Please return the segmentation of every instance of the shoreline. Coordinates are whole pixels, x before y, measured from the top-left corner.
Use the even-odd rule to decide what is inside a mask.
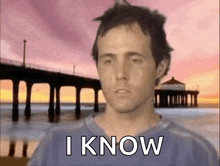
[[[163,108],[219,108],[219,103],[198,103],[198,107],[189,107],[191,106],[185,107],[160,107]],[[30,104],[37,105],[49,105],[49,103],[47,102],[33,102]],[[67,105],[71,106],[76,104],[74,102],[70,103],[72,102],[62,102],[64,103],[60,103],[60,105],[64,105],[69,106]],[[90,102],[82,102],[80,103],[81,105],[94,106],[94,103]],[[1,102],[0,100],[0,106],[3,105],[11,105],[14,103],[10,102]],[[105,106],[106,103],[99,103],[100,106]],[[27,103],[23,102],[18,103],[24,105]],[[155,108],[157,108],[156,106]]]

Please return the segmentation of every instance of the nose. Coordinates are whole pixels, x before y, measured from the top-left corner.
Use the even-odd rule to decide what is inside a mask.
[[[129,67],[128,69],[129,64],[126,62],[118,62],[117,65],[116,69],[115,67],[116,71],[115,69],[116,77],[116,79],[119,80],[128,80],[129,78]]]

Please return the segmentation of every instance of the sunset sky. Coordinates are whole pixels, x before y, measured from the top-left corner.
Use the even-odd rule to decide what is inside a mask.
[[[105,10],[114,4],[114,0],[1,0],[1,58],[5,58],[22,62],[23,58],[23,40],[27,39],[26,48],[26,63],[34,65],[38,65],[57,70],[73,72],[73,66],[75,65],[76,74],[88,75],[92,77],[98,78],[96,67],[91,57],[91,50],[99,23],[91,20],[96,17],[102,15]],[[167,76],[161,82],[169,80],[173,76],[178,80],[186,84],[187,89],[194,89],[199,86],[199,103],[219,103],[219,0],[214,0],[128,0],[132,5],[147,6],[151,9],[157,9],[167,17],[167,21],[165,27],[169,44],[173,47],[171,68]],[[49,102],[49,85],[45,84],[35,84],[32,89],[32,101],[37,102]],[[9,103],[12,99],[12,82],[4,79],[1,83],[1,101]],[[61,102],[75,102],[75,87],[65,87],[61,89]],[[83,89],[81,92],[81,102],[94,102],[94,92],[90,89]],[[21,82],[19,88],[19,101],[25,101],[26,97],[26,86],[24,82]],[[100,90],[99,101],[101,102],[105,101]]]

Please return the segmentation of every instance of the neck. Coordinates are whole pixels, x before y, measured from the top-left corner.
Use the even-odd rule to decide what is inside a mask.
[[[106,109],[104,113],[97,116],[95,120],[98,126],[99,125],[104,130],[109,137],[114,136],[116,136],[118,141],[123,137],[127,135],[135,136],[144,131],[148,129],[154,125],[158,122],[160,118],[158,114],[155,113],[153,105],[153,100],[151,100],[146,103],[140,107],[134,110],[130,110],[130,111],[125,113],[123,112],[117,112],[119,111],[113,109],[109,104],[106,105]]]

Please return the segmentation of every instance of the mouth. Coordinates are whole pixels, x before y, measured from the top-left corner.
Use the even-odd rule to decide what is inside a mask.
[[[119,89],[114,92],[117,94],[125,94],[130,93],[130,90],[126,89]]]

